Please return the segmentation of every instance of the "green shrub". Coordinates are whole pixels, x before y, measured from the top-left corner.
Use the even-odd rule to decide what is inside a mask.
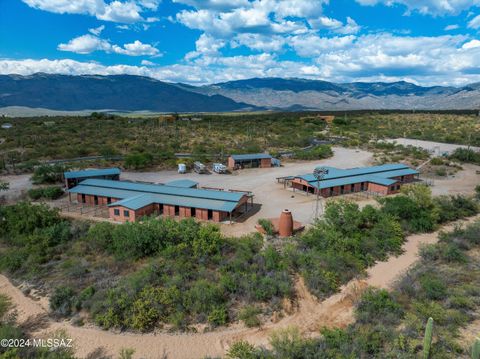
[[[52,200],[57,199],[63,195],[63,190],[61,187],[56,186],[54,187],[33,188],[28,191],[28,196],[33,200],[44,199],[48,199]]]
[[[133,153],[126,156],[125,159],[125,165],[127,168],[138,169],[142,169],[147,167],[151,165],[153,161],[153,157],[150,153],[140,152],[136,152],[138,153]]]
[[[240,320],[242,320],[247,327],[255,327],[260,326],[261,323],[259,318],[258,315],[261,314],[261,310],[258,308],[254,306],[248,305],[250,306],[246,306],[240,310],[238,316]]]
[[[333,152],[330,145],[320,145],[319,146],[312,148],[314,149],[304,150],[299,150],[295,152],[295,156],[297,159],[306,160],[315,160],[328,158],[333,156]]]
[[[227,359],[253,359],[257,358],[256,352],[257,352],[256,348],[251,344],[245,341],[241,341],[234,343],[229,349],[226,355]]]
[[[61,183],[63,180],[63,173],[69,169],[65,166],[56,164],[54,165],[43,165],[36,167],[32,176],[32,183],[37,184],[46,184]]]
[[[451,159],[457,160],[461,162],[480,164],[480,153],[475,151],[471,149],[463,148],[457,148],[450,156]]]
[[[225,307],[217,307],[212,310],[208,316],[208,322],[213,325],[216,326],[224,325],[227,323],[228,319],[228,315],[227,311]]]
[[[69,287],[61,286],[63,287],[57,287],[54,291],[50,298],[50,308],[55,314],[63,317],[68,316],[72,313],[73,306],[75,299],[75,293],[73,289]]]
[[[440,157],[435,157],[431,159],[430,164],[436,166],[443,165],[444,163],[444,159]]]
[[[440,177],[446,177],[448,173],[447,172],[446,168],[442,167],[435,169],[435,174]]]
[[[101,222],[93,225],[89,228],[87,236],[88,243],[90,247],[94,250],[99,250],[111,252],[113,251],[113,234],[115,225],[107,222]]]
[[[426,298],[432,300],[436,300],[443,299],[447,293],[447,289],[446,285],[442,280],[431,273],[425,273],[420,279],[420,284],[425,294]]]
[[[7,313],[12,307],[12,305],[11,301],[9,297],[3,294],[0,294],[0,324],[3,320],[3,319]]]
[[[356,318],[361,323],[368,323],[381,322],[390,324],[393,323],[397,323],[403,316],[404,312],[400,305],[387,290],[381,289],[369,288],[363,294],[356,308]]]
[[[270,345],[271,345],[276,358],[299,358],[299,359],[304,357],[303,354],[306,341],[300,334],[298,328],[294,327],[289,327],[291,328],[281,329],[276,331],[271,335],[270,340]]]
[[[261,219],[258,220],[258,223],[262,228],[265,232],[266,234],[271,236],[275,235],[275,230],[273,225],[271,221],[270,220],[261,218]]]

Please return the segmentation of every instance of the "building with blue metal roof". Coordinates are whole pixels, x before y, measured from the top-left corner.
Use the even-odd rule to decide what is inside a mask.
[[[108,168],[104,169],[91,169],[76,171],[68,171],[64,173],[65,184],[67,188],[71,188],[77,185],[82,181],[88,179],[96,179],[119,180],[120,178],[121,170],[118,168]]]
[[[294,190],[300,190],[309,193],[318,193],[324,197],[328,197],[343,194],[358,192],[368,192],[385,195],[398,192],[402,184],[413,182],[420,172],[402,164],[386,164],[377,166],[342,169],[327,166],[321,167],[328,171],[321,180],[318,180],[313,173],[288,177],[288,180]]]
[[[245,168],[267,168],[272,167],[272,156],[268,154],[262,153],[258,153],[254,154],[233,154],[228,158],[227,165],[229,169],[233,170]]]
[[[95,206],[108,206],[110,217],[115,220],[123,222],[128,221],[133,221],[146,215],[157,214],[162,214],[166,216],[192,217],[220,222],[239,212],[246,212],[248,208],[248,200],[253,198],[250,193],[243,192],[193,188],[190,186],[199,184],[191,180],[172,181],[165,184],[156,184],[98,179],[87,179],[69,190],[70,201],[73,193],[78,203]]]

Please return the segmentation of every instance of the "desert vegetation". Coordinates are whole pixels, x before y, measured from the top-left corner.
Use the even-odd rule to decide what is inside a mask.
[[[184,220],[146,218],[141,222],[118,225],[67,220],[60,217],[57,211],[40,204],[21,203],[0,207],[2,222],[0,229],[0,270],[13,278],[35,284],[36,288],[50,295],[50,309],[54,316],[71,318],[79,325],[91,320],[105,329],[114,328],[143,332],[162,327],[166,330],[196,330],[198,323],[210,328],[241,320],[248,326],[258,325],[276,313],[282,313],[283,301],[294,298],[293,281],[300,274],[311,291],[320,299],[336,292],[342,284],[357,276],[361,276],[368,267],[390,255],[400,253],[405,234],[433,230],[441,223],[473,215],[479,208],[472,198],[460,197],[432,198],[428,186],[404,186],[401,195],[382,200],[377,207],[369,205],[361,209],[355,203],[335,201],[328,204],[324,217],[303,234],[270,243],[257,233],[238,238],[231,238],[221,235],[217,226]]]
[[[0,346],[0,358],[4,359],[29,358],[58,359],[74,359],[73,349],[69,348],[65,336],[61,333],[55,333],[51,337],[60,343],[64,340],[64,346],[61,345],[54,349],[46,347],[42,348],[41,347],[12,345],[10,347],[4,346]],[[19,340],[25,341],[33,339],[29,333],[34,327],[33,320],[22,325],[17,325],[16,320],[15,309],[9,297],[0,293],[0,339],[7,339],[12,341]]]
[[[425,245],[421,250],[421,260],[396,282],[392,291],[371,288],[366,291],[356,305],[355,316],[355,323],[344,329],[322,329],[320,338],[314,339],[303,338],[297,330],[293,328],[279,331],[271,337],[271,349],[257,348],[245,342],[238,342],[231,347],[227,357],[238,359],[265,358],[393,358],[473,358],[473,342],[464,343],[461,339],[459,330],[478,318],[480,306],[480,269],[479,260],[480,238],[480,221],[462,228],[458,228],[451,232],[441,234],[438,244]]]
[[[420,161],[429,155],[413,148],[390,147],[376,144],[378,140],[386,138],[405,137],[480,146],[479,118],[474,115],[460,114],[355,112],[347,115],[339,114],[333,124],[327,127],[325,122],[315,117],[314,113],[307,117],[302,113],[256,113],[199,115],[201,121],[184,121],[181,117],[175,122],[162,121],[157,118],[128,118],[110,115],[93,114],[85,117],[44,117],[11,119],[15,124],[15,131],[0,129],[0,136],[6,140],[0,146],[0,168],[18,171],[31,170],[43,160],[78,158],[88,156],[105,156],[95,162],[102,164],[118,161],[127,168],[140,169],[156,166],[171,167],[176,165],[175,152],[192,153],[192,160],[213,161],[223,160],[228,153],[269,152],[275,155],[285,152],[293,153],[295,157],[302,159],[317,159],[329,156],[329,146],[320,146],[303,150],[310,145],[313,139],[343,138],[343,145],[377,149],[379,162],[393,162],[404,159]]]

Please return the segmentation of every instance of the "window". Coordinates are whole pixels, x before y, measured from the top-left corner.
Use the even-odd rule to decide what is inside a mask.
[[[114,214],[115,216],[119,216],[120,214],[120,210],[118,209],[114,209]]]
[[[129,217],[130,210],[129,212],[129,210],[124,210],[124,217]]]

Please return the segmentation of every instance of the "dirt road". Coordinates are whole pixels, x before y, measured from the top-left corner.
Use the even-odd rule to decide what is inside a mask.
[[[309,293],[301,279],[296,281],[297,302],[294,307],[293,313],[275,322],[271,321],[258,329],[250,329],[238,324],[212,332],[191,334],[171,334],[161,333],[147,334],[117,333],[101,330],[93,326],[75,327],[68,322],[59,322],[49,321],[47,327],[36,334],[40,336],[47,336],[57,330],[65,330],[68,336],[74,339],[77,355],[82,359],[97,348],[104,348],[105,352],[115,357],[122,348],[135,348],[135,358],[157,359],[165,354],[169,358],[187,359],[208,356],[221,356],[230,345],[239,340],[246,340],[257,345],[264,345],[268,343],[268,338],[274,330],[295,326],[306,336],[318,335],[318,330],[322,327],[344,327],[353,321],[353,309],[355,301],[366,287],[370,285],[388,288],[395,279],[405,271],[418,257],[418,248],[421,243],[436,243],[438,232],[427,234],[409,236],[403,247],[404,253],[399,256],[377,264],[368,270],[368,278],[364,280],[353,280],[343,287],[340,292],[320,302]],[[48,311],[46,299],[37,300],[27,297],[4,276],[0,274],[0,292],[11,297],[17,308],[19,322],[24,322],[27,318],[38,315],[45,315]],[[452,230],[455,224],[449,224],[441,230]],[[468,221],[480,218],[476,216]]]

